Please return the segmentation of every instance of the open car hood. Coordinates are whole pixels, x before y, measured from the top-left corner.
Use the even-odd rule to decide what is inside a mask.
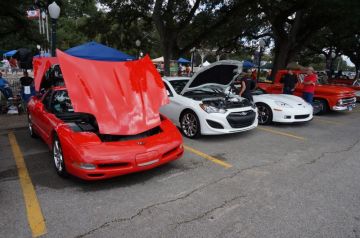
[[[212,64],[199,70],[189,81],[185,86],[181,93],[182,94],[188,91],[199,88],[205,86],[211,85],[215,85],[220,86],[224,88],[228,87],[236,78],[238,74],[242,71],[242,64],[240,61],[230,60],[222,60],[224,61],[219,61]]]
[[[35,90],[39,92],[41,84],[44,79],[46,71],[54,64],[58,64],[58,59],[55,57],[37,57],[39,58],[34,58],[33,63],[34,76]]]
[[[90,60],[74,57],[57,50],[57,54],[65,83],[70,98],[75,112],[82,112],[94,115],[97,121],[100,134],[125,135],[132,135],[141,133],[160,125],[160,121],[159,108],[168,103],[168,97],[163,83],[159,74],[148,56],[140,60],[127,62],[111,62]]]

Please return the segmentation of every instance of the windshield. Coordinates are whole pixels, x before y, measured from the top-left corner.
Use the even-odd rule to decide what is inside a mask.
[[[57,114],[62,113],[73,113],[74,111],[73,107],[72,106],[71,101],[68,95],[67,91],[63,90],[58,90],[60,91],[56,91],[54,94],[52,105],[52,109],[53,113]]]
[[[188,82],[189,80],[190,79],[185,79],[183,80],[175,80],[169,81],[169,82],[174,89],[177,94],[181,94],[180,93]]]

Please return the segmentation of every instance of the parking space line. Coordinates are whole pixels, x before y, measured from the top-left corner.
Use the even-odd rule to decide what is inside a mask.
[[[315,119],[314,117],[314,121],[322,122],[330,124],[341,125],[345,124],[337,121],[322,119],[320,119],[316,117]]]
[[[35,190],[28,172],[22,153],[18,144],[15,136],[13,132],[8,133],[9,142],[10,142],[13,154],[16,164],[20,181],[21,186],[25,202],[28,222],[32,232],[32,237],[37,237],[42,235],[46,233],[46,227],[44,219],[39,202],[38,201]]]
[[[212,162],[222,166],[226,168],[231,168],[232,166],[231,164],[227,163],[216,158],[206,154],[193,148],[186,145],[184,145],[184,147],[186,150],[191,152],[203,158],[211,161]]]
[[[261,130],[266,131],[271,133],[280,135],[296,139],[301,140],[306,140],[306,138],[299,136],[293,134],[280,131],[267,128],[266,128],[262,126],[258,126],[257,128]]]

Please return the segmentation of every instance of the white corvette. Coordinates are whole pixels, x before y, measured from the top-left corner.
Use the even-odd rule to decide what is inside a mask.
[[[257,116],[257,110],[254,104],[243,98],[236,95],[224,93],[225,89],[232,83],[241,70],[242,66],[241,62],[227,60],[214,63],[207,67],[203,68],[195,74],[192,78],[180,77],[168,77],[163,80],[168,92],[170,103],[159,110],[172,120],[181,130],[186,137],[194,138],[202,134],[204,135],[234,133],[250,130],[256,127],[258,123]]]
[[[313,107],[301,98],[296,96],[284,94],[266,94],[260,89],[253,92],[253,98],[258,110],[259,117],[258,115],[259,124],[268,124],[272,122],[286,123],[303,122],[312,120],[313,116]]]

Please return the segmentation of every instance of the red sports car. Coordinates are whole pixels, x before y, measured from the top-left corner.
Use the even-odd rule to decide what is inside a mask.
[[[149,169],[171,161],[180,158],[183,153],[182,137],[176,127],[165,117],[159,114],[159,107],[169,102],[160,76],[148,57],[140,60],[128,62],[107,62],[82,59],[68,55],[58,50],[56,58],[39,58],[34,60],[35,86],[37,91],[47,91],[41,96],[34,96],[28,104],[28,125],[31,136],[39,136],[44,140],[51,150],[56,171],[61,177],[70,174],[86,180],[98,180]]]

